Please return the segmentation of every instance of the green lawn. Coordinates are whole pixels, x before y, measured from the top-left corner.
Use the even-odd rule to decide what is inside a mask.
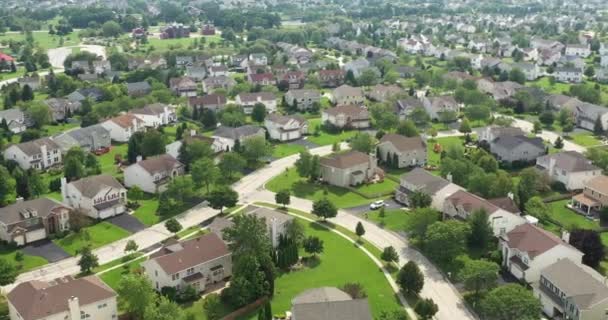
[[[571,139],[572,142],[579,145],[586,147],[592,147],[602,145],[602,141],[597,138],[590,132],[578,132],[580,133],[575,133],[570,135]]]
[[[140,264],[148,258],[146,257],[142,257],[135,260],[123,266],[104,273],[100,275],[100,278],[109,286],[115,290],[117,289],[119,281],[123,276],[135,271],[140,268]]]
[[[301,152],[306,150],[305,146],[294,144],[278,144],[274,146],[274,148],[272,156],[275,158],[281,158],[300,153]]]
[[[438,166],[440,163],[440,152],[438,153],[434,152],[434,148],[435,144],[441,144],[442,150],[446,150],[450,145],[461,145],[464,141],[464,137],[445,137],[441,138],[437,138],[432,141],[427,142],[427,158],[428,156],[427,163],[430,165]]]
[[[336,134],[332,134],[325,132],[321,130],[319,136],[312,135],[308,137],[309,141],[316,144],[320,146],[326,145],[330,145],[337,142],[342,142],[353,137],[358,131],[344,131],[340,133]],[[308,120],[309,128],[309,132],[315,132],[317,126],[319,126],[322,124],[320,118],[317,118]]]
[[[376,183],[364,185],[355,188],[359,191],[364,194],[368,197],[382,197],[388,194],[392,194],[397,187],[400,184],[390,179],[384,179],[384,181],[380,183]]]
[[[314,183],[310,183],[307,179],[300,177],[294,167],[283,173],[275,177],[266,184],[266,187],[273,192],[277,192],[284,189],[290,189],[293,195],[297,197],[313,200],[317,200],[326,197],[331,201],[339,208],[347,208],[370,203],[375,200],[367,199],[344,188],[332,186],[326,186]],[[327,195],[323,195],[325,187],[327,190]],[[385,181],[389,181],[387,178]]]
[[[51,125],[47,125],[43,126],[42,130],[45,132],[47,136],[53,136],[69,130],[75,128],[79,127],[79,123],[60,123],[62,124]]]
[[[400,177],[404,174],[412,170],[410,169],[412,168],[402,168],[398,169],[394,168],[383,168],[383,169],[388,177],[398,180],[400,180]]]
[[[186,49],[193,43],[195,38],[189,38],[168,39],[150,38],[148,39],[149,43],[148,46],[153,46],[155,50],[162,51],[168,50],[172,48],[177,48]],[[220,43],[223,41],[219,35],[215,35],[213,36],[205,36],[206,46],[211,43]],[[198,38],[199,43],[202,38]]]
[[[93,273],[99,273],[106,270],[110,269],[116,266],[137,258],[142,257],[143,253],[139,252],[136,252],[111,261],[105,264],[99,266],[93,269]]]
[[[12,263],[19,268],[19,272],[26,272],[31,270],[43,266],[49,262],[45,259],[38,256],[24,255],[23,260],[24,261],[18,262],[15,259],[16,254],[21,250],[10,248],[4,245],[0,245],[0,260],[4,260],[8,262]]]
[[[140,207],[136,209],[133,215],[135,217],[141,222],[147,226],[151,226],[160,222],[161,218],[157,213],[159,202],[157,198],[150,195],[151,196],[147,199],[137,201],[140,205]]]
[[[592,221],[577,213],[567,208],[566,205],[569,200],[562,200],[560,201],[552,202],[548,204],[550,208],[550,217],[560,223],[564,227],[569,228],[567,227],[575,226],[579,228],[588,229],[596,229],[600,227],[596,222]]]
[[[127,144],[120,144],[118,145],[113,145],[108,153],[102,155],[98,157],[99,165],[100,163],[102,173],[112,175],[116,177],[123,174],[117,168],[115,164],[115,155],[120,154],[122,157],[122,159],[126,159],[128,146]]]
[[[17,68],[16,72],[10,72],[0,73],[0,80],[6,80],[16,78],[23,76],[26,72],[26,69],[23,67],[17,67]]]
[[[548,93],[555,94],[562,94],[565,92],[569,92],[571,85],[566,83],[555,82],[553,85],[549,80],[549,77],[543,77],[539,79],[534,81],[528,81],[525,85],[539,87]]]
[[[85,228],[78,233],[72,233],[65,237],[60,239],[53,240],[53,242],[65,250],[65,251],[74,256],[85,246],[90,245],[92,249],[94,249],[113,242],[117,241],[130,235],[128,231],[113,225],[108,222],[101,222]]]
[[[34,32],[32,33],[35,43],[44,49],[49,49],[64,46],[69,46],[78,44],[80,41],[76,33],[73,33],[63,37],[64,41],[63,45],[60,42],[60,36],[47,34],[49,32]],[[7,33],[0,36],[0,43],[4,44],[6,42],[10,40],[19,41],[25,41],[25,34],[19,33]]]
[[[385,217],[381,218],[379,215],[380,211],[378,210],[372,211],[366,214],[367,219],[389,230],[399,232],[404,230],[409,225],[411,217],[408,211],[400,209],[386,209],[385,212]]]

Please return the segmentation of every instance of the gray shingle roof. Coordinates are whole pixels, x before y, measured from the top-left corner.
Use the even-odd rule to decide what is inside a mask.
[[[75,188],[81,192],[83,196],[91,198],[98,194],[103,188],[109,187],[119,189],[124,189],[123,185],[117,180],[113,177],[108,175],[98,175],[94,176],[86,177],[76,181],[70,182]]]
[[[541,149],[546,148],[542,139],[537,137],[532,138],[525,136],[519,136],[504,136],[496,138],[492,143],[494,145],[499,146],[505,149],[512,149],[522,144],[526,143],[534,146]]]
[[[47,137],[22,143],[16,145],[20,150],[29,156],[32,156],[40,153],[41,146],[46,145],[48,151],[60,148],[59,145],[49,138]]]
[[[234,128],[233,127],[221,126],[214,131],[213,136],[216,136],[235,140],[240,139],[258,134],[264,130],[260,127],[249,125]]]
[[[48,198],[39,198],[31,200],[19,202],[0,208],[0,221],[7,225],[17,223],[24,220],[22,213],[24,211],[35,211],[38,217],[46,217],[54,209],[60,207],[68,208],[67,206]]]
[[[421,168],[417,168],[405,174],[401,178],[401,184],[407,183],[415,186],[417,190],[433,195],[434,194],[446,186],[450,184],[450,182],[444,178],[433,175],[425,170]]]
[[[353,300],[345,293],[335,288],[320,288],[306,291],[294,299],[292,308],[293,318],[300,320],[371,320],[372,318],[367,299],[361,299]]]
[[[564,151],[557,153],[543,156],[542,158],[555,159],[555,164],[556,168],[562,169],[568,172],[577,172],[595,170],[599,170],[601,169],[591,163],[591,161],[586,158],[582,154],[575,151]]]

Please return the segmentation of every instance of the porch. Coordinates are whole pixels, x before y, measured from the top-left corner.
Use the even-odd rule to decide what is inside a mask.
[[[588,218],[595,219],[599,218],[599,212],[602,207],[601,203],[593,199],[582,193],[572,197],[571,202],[566,206],[576,212],[583,215]]]

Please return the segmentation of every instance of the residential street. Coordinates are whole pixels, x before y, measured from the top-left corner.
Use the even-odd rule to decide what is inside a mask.
[[[521,128],[524,132],[532,132],[534,127],[533,123],[528,121],[515,118],[511,117],[514,119],[513,126]],[[564,145],[563,150],[568,151],[576,151],[582,153],[586,152],[587,148],[574,143],[568,140],[563,139]],[[542,132],[535,135],[548,142],[554,143],[556,139],[560,136],[558,133],[551,131],[546,130],[542,130]]]

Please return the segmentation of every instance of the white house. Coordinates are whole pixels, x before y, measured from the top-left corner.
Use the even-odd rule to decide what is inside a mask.
[[[74,320],[89,319],[110,320],[118,318],[117,301],[117,294],[97,276],[92,275],[76,279],[70,276],[49,281],[35,280],[19,283],[7,296],[10,320]]]
[[[142,108],[131,110],[130,113],[137,117],[143,122],[145,127],[157,128],[177,121],[177,115],[174,107],[160,103],[155,103],[153,104],[147,105]]]
[[[106,175],[98,175],[83,178],[79,180],[68,183],[66,179],[62,177],[61,184],[61,188],[63,203],[68,205],[95,219],[106,219],[126,212],[127,195],[127,191],[121,183],[112,176]]]
[[[168,184],[175,177],[183,175],[185,170],[184,165],[175,158],[168,154],[158,156],[142,160],[140,159],[135,163],[127,167],[124,171],[124,181],[127,188],[137,186],[144,191],[148,193],[156,193],[165,191]]]
[[[539,282],[541,270],[561,259],[568,258],[575,262],[580,263],[582,259],[583,253],[570,245],[564,242],[558,237],[549,232],[531,224],[522,224],[500,237],[499,249],[501,250],[503,259],[502,265],[517,279],[527,283]]]
[[[338,128],[353,129],[365,129],[370,127],[370,116],[368,110],[364,107],[353,105],[341,105],[333,108],[322,110],[322,123],[329,123]]]
[[[280,115],[275,113],[267,116],[264,121],[267,132],[272,140],[286,141],[299,139],[308,132],[308,122],[302,116],[296,115]]]
[[[145,122],[136,116],[132,114],[125,114],[107,120],[101,123],[102,126],[110,132],[110,136],[113,141],[122,142],[128,142],[131,136],[136,132],[145,131]]]
[[[229,278],[232,274],[232,256],[223,240],[216,233],[210,233],[202,236],[181,242],[171,241],[141,264],[146,275],[156,290],[160,291],[166,287],[171,287],[180,291],[188,287],[192,287],[198,292],[203,292],[210,286]]]
[[[582,82],[583,78],[583,70],[579,68],[573,67],[559,67],[555,69],[554,75],[556,80],[562,82],[569,82],[578,83]]]
[[[577,56],[581,57],[586,58],[591,55],[591,51],[590,46],[589,44],[568,44],[567,46],[566,44],[565,55],[568,56]]]
[[[592,162],[586,158],[582,154],[575,151],[565,151],[557,153],[543,156],[536,159],[536,167],[543,171],[554,181],[560,182],[565,186],[567,190],[582,190],[588,181],[602,174],[602,169],[592,164]]]
[[[251,114],[255,105],[259,103],[264,105],[267,113],[272,113],[277,111],[277,99],[274,93],[270,92],[258,92],[254,93],[241,93],[236,96],[235,101],[237,105],[242,105],[243,109],[246,114]]]
[[[454,193],[460,190],[464,190],[463,188],[440,176],[436,176],[421,168],[416,168],[411,171],[402,175],[400,178],[400,184],[395,191],[395,200],[405,205],[410,205],[409,196],[415,192],[422,192],[431,196],[432,200],[431,207],[439,211],[443,209],[445,199]]]
[[[10,131],[16,134],[25,131],[27,128],[25,120],[25,113],[18,108],[10,108],[12,109],[0,110],[0,122],[5,121]]]
[[[26,142],[9,146],[4,152],[4,160],[12,160],[18,163],[18,164],[22,169],[27,170],[31,168],[43,170],[62,163],[61,147],[55,142],[47,137],[46,137]]]
[[[381,138],[377,147],[378,159],[384,162],[400,168],[415,166],[422,166],[426,164],[427,158],[427,148],[426,143],[421,137],[406,137],[402,135],[388,133]]]
[[[235,144],[238,140],[241,145],[246,140],[253,137],[260,137],[265,138],[265,132],[263,128],[255,126],[249,125],[245,125],[243,126],[234,128],[232,127],[221,126],[216,129],[213,134],[212,137],[214,140],[212,148],[213,148],[215,152],[230,151],[234,148]]]

